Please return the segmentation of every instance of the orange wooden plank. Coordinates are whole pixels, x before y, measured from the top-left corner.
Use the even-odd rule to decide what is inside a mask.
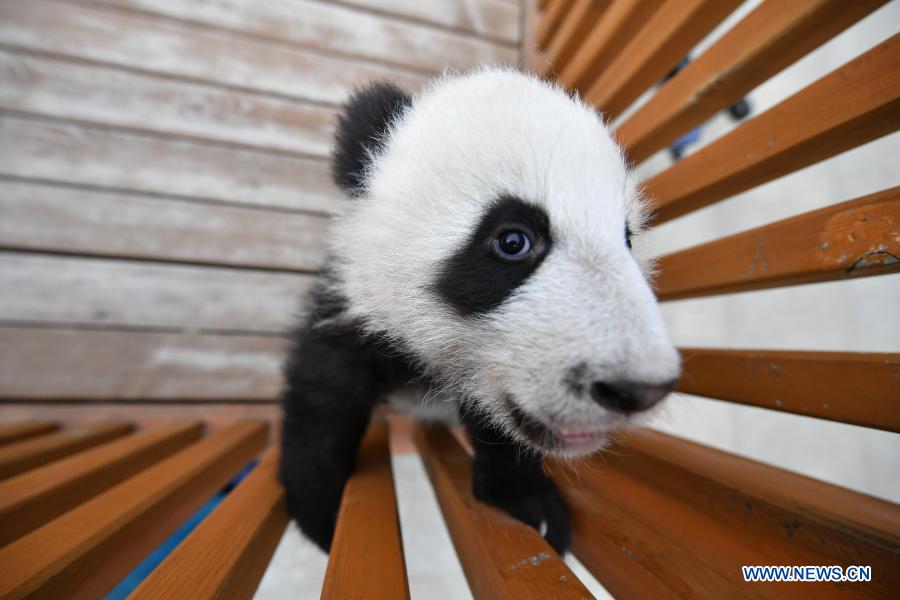
[[[656,211],[655,222],[667,221],[883,136],[900,128],[900,34],[897,34],[762,114],[647,181],[643,186]]]
[[[35,598],[97,598],[107,592],[143,558],[191,515],[261,450],[266,441],[267,425],[263,422],[244,421],[219,431],[92,499],[0,550],[0,564],[4,565],[4,577],[0,578],[0,599]]]
[[[372,422],[360,448],[356,469],[344,488],[334,539],[331,549],[321,597],[325,599],[362,598],[409,599],[409,593],[388,443],[388,424],[379,420]]]
[[[654,281],[659,300],[672,300],[700,296],[892,273],[900,270],[900,186],[885,191],[848,201],[694,247],[662,257],[657,264],[659,273]]]
[[[129,598],[130,600],[156,598],[218,598],[229,599],[252,598],[262,576],[288,522],[284,491],[277,479],[279,452],[275,446],[266,452],[259,464],[226,498],[141,584]]]
[[[615,132],[632,162],[640,162],[740,98],[760,84],[884,4],[887,0],[861,0],[853,2],[841,0],[766,0],[662,88]]]
[[[656,10],[662,5],[664,0],[615,0],[587,34],[582,44],[578,46],[569,62],[561,69],[555,69],[560,75],[560,82],[569,89],[586,90],[611,62],[634,37]]]
[[[618,530],[628,537],[618,549],[620,561],[631,562],[631,570],[657,580],[657,587],[674,591],[681,597],[725,597],[711,592],[706,582],[695,575],[710,568],[738,589],[726,597],[799,598],[863,596],[888,597],[900,579],[896,566],[900,544],[900,506],[895,504],[657,432],[636,429],[605,454],[578,465],[553,464],[569,498],[582,495],[594,501],[588,509],[592,518],[575,529],[574,544],[577,555],[591,568],[599,570],[600,579],[614,595],[627,597],[629,588],[620,589],[617,577],[604,577],[604,571],[617,568],[610,561],[593,563],[592,557],[579,552],[579,545],[593,543],[592,534],[607,535],[607,521],[616,522],[612,515],[633,526]],[[866,583],[774,584],[743,583],[741,565],[872,565],[874,581]],[[665,542],[657,547],[654,535]]]
[[[171,454],[200,437],[203,428],[199,421],[176,423],[139,432],[30,471],[0,483],[0,548],[12,541]]]
[[[33,420],[29,421],[5,423],[0,424],[0,445],[4,445],[20,441],[29,438],[56,431],[59,427],[58,423],[51,421],[46,421]]]
[[[538,45],[542,48],[547,47],[559,29],[569,9],[571,8],[573,0],[552,0],[540,18],[535,34]]]
[[[682,348],[683,372],[677,389],[682,392],[775,410],[891,431],[900,432],[900,353],[863,353],[741,350]]]
[[[567,12],[562,23],[544,52],[546,60],[541,72],[545,77],[553,73],[560,73],[570,59],[582,44],[585,38],[610,5],[610,0],[574,0],[574,4]]]
[[[600,75],[583,96],[586,101],[598,107],[609,121],[614,119],[645,91],[662,78],[701,40],[734,10],[743,0],[673,0],[665,3],[659,8]]]
[[[591,594],[536,531],[508,515],[476,500],[471,491],[471,460],[451,434],[443,427],[426,428],[420,425],[416,429],[415,439],[438,499],[442,512],[473,595],[477,598],[592,598]]]
[[[27,440],[0,448],[0,480],[16,475],[69,455],[130,433],[134,427],[130,422],[111,421],[67,430]]]

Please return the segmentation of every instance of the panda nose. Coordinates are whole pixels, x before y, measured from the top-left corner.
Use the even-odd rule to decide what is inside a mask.
[[[647,384],[630,381],[604,382],[596,381],[591,386],[591,395],[594,401],[605,408],[619,413],[628,414],[646,410],[659,403],[675,386],[676,380],[661,384]]]

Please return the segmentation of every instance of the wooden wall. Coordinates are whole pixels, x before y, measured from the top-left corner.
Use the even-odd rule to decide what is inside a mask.
[[[320,264],[330,215],[345,201],[329,181],[327,159],[336,109],[353,89],[371,80],[390,79],[412,90],[445,68],[463,68],[478,63],[518,63],[523,16],[517,0],[12,0],[0,3],[0,387],[0,419],[65,410],[60,404],[95,401],[93,414],[121,412],[117,400],[148,402],[197,414],[196,402],[227,401],[252,413],[277,395],[285,334]]]

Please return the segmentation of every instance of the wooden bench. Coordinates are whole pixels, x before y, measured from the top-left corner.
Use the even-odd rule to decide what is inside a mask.
[[[122,409],[95,409],[107,417],[77,418],[64,404],[18,405],[13,420],[0,426],[0,598],[95,598],[110,590],[243,470],[254,466],[137,588],[133,597],[178,598],[251,597],[287,524],[283,493],[275,478],[278,453],[271,441],[274,407],[251,405],[241,414],[228,404],[197,406],[188,418],[160,403]],[[572,513],[574,554],[615,597],[892,597],[900,587],[900,505],[651,430],[636,430],[608,453],[577,464],[550,462],[546,467],[561,487]],[[615,132],[632,162],[640,163],[885,3],[881,0],[765,0],[629,115],[627,109],[740,4],[735,0],[539,0],[527,20],[537,51],[531,60],[535,70],[579,92],[611,119],[624,115]],[[895,35],[643,183],[656,208],[655,223],[666,222],[900,129],[900,36]],[[900,268],[900,188],[892,188],[664,256],[659,262],[658,295],[664,301],[894,273]],[[900,354],[682,348],[685,368],[679,391],[725,401],[900,433]],[[463,440],[447,429],[414,425],[414,436],[471,591],[476,598],[591,598],[587,588],[535,531],[474,499],[470,487],[471,458]],[[389,452],[390,423],[379,417],[372,423],[360,451],[358,468],[345,489],[322,594],[326,598],[405,598],[409,593]],[[742,565],[870,565],[873,580],[865,583],[744,583]],[[110,387],[133,381],[135,370],[103,379],[103,360],[95,359],[86,376],[95,380],[69,399],[61,382],[46,383],[35,374],[7,386],[7,397],[118,401]],[[66,343],[64,333],[38,329],[6,339],[46,372],[55,368],[45,349]],[[235,337],[227,342],[250,357],[280,353],[280,339]],[[172,348],[195,358],[228,337],[182,336]],[[119,332],[104,351],[144,365],[148,359]],[[83,331],[75,348],[106,336],[104,331]],[[184,373],[168,365],[153,375],[156,381]],[[52,19],[37,4],[28,18]],[[163,340],[168,333],[142,332],[134,335]],[[265,380],[265,394],[270,398],[278,383]],[[141,389],[129,389],[126,399],[140,398]],[[14,367],[2,373],[14,381]]]

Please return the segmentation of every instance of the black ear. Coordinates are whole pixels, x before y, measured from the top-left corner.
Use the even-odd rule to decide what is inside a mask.
[[[376,83],[354,93],[347,103],[338,119],[334,150],[332,158],[332,175],[335,182],[352,195],[359,195],[364,183],[365,170],[371,159],[371,155],[381,150],[386,142],[385,136],[393,120],[412,104],[412,98],[401,89],[390,83]]]

